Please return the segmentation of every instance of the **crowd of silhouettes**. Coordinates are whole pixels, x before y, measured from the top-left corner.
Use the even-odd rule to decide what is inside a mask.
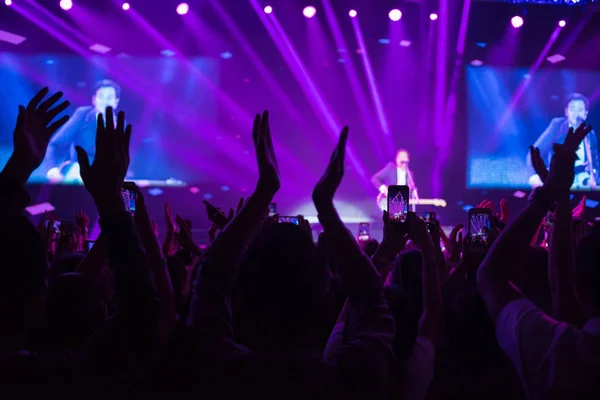
[[[348,128],[343,129],[321,180],[315,183],[312,197],[323,232],[315,244],[309,223],[278,223],[267,211],[282,183],[271,134],[268,111],[256,116],[251,130],[259,176],[253,192],[228,213],[205,201],[203,205],[211,222],[210,243],[201,247],[193,242],[189,223],[165,205],[165,239],[159,243],[158,227],[147,211],[142,193],[138,190],[135,214],[128,210],[121,193],[128,168],[131,125],[125,123],[125,114],[108,109],[98,117],[93,161],[84,149],[76,147],[83,182],[98,210],[101,233],[91,250],[87,248],[90,218],[77,209],[70,232],[59,232],[51,216],[33,221],[23,213],[31,199],[24,187],[32,172],[42,164],[52,135],[70,118],[64,114],[70,103],[46,87],[20,108],[15,126],[13,153],[0,175],[0,243],[4,259],[0,276],[0,388],[5,398],[64,398],[365,399],[600,399],[600,231],[584,219],[585,199],[572,210],[570,193],[578,147],[592,128],[584,124],[570,130],[563,144],[555,144],[551,165],[547,168],[537,149],[530,148],[532,163],[544,184],[532,192],[525,207],[509,219],[506,201],[501,202],[484,249],[477,247],[459,224],[446,238],[437,220],[425,221],[412,212],[403,223],[392,223],[385,211],[382,217],[384,229],[382,243],[357,241],[341,220],[332,201],[343,177]],[[485,200],[478,207],[493,209],[492,202]]]

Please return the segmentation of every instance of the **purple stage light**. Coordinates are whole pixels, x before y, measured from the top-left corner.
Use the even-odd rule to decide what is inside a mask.
[[[436,13],[431,13],[430,16],[430,20],[433,21],[437,20],[438,18],[438,14]]]
[[[189,9],[189,5],[186,3],[181,3],[177,6],[176,10],[177,14],[182,15],[184,15],[188,13]]]
[[[122,4],[122,9],[126,11],[130,9],[130,4],[126,2]]]
[[[316,11],[315,7],[311,6],[308,6],[303,9],[303,15],[307,18],[311,18],[315,16],[316,12]]]
[[[558,24],[561,28],[566,26],[566,21],[564,20],[560,20]]]
[[[5,0],[4,2],[6,6],[11,6],[12,4],[12,0]]]
[[[353,18],[357,16],[357,11],[355,10],[351,10],[349,11],[349,15],[352,19]]]
[[[273,12],[273,8],[271,6],[268,6],[264,7],[264,12],[267,14],[271,14]]]
[[[66,11],[70,10],[72,8],[73,4],[71,0],[60,0],[59,7],[60,5],[60,8]]]
[[[523,26],[524,22],[522,17],[519,16],[515,16],[511,19],[511,23],[514,28],[519,28]]]

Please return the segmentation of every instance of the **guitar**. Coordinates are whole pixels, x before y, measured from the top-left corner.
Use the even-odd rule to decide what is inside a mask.
[[[443,199],[436,198],[432,199],[428,199],[425,198],[416,200],[410,199],[410,206],[417,205],[425,205],[437,207],[447,207],[447,202]],[[384,193],[380,193],[377,197],[377,204],[381,211],[387,211],[387,197]]]

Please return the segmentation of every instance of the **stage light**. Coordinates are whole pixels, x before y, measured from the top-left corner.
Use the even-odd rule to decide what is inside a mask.
[[[268,6],[264,7],[264,12],[267,14],[271,14],[273,12],[273,8],[271,6]]]
[[[401,19],[402,15],[401,11],[397,9],[394,9],[389,12],[389,16],[390,20],[394,21],[398,21]]]
[[[315,7],[311,6],[308,6],[303,9],[303,15],[307,18],[311,18],[315,16],[316,12],[316,11]]]
[[[126,11],[130,9],[130,4],[128,3],[123,3],[122,5],[122,9]]]
[[[431,13],[430,16],[430,20],[433,21],[437,20],[438,18],[438,14],[434,13]]]
[[[176,10],[177,14],[182,15],[184,15],[188,13],[189,9],[189,5],[186,3],[181,3],[177,6]]]
[[[60,5],[60,8],[66,11],[70,10],[72,8],[73,4],[71,0],[60,0],[59,7]]]
[[[4,2],[6,6],[11,6],[12,4],[12,0],[5,0]]]
[[[561,28],[566,26],[566,21],[564,20],[560,20],[558,24]]]
[[[515,16],[511,19],[511,23],[514,28],[519,28],[523,26],[524,22],[522,17],[519,16]]]
[[[355,10],[350,10],[349,12],[349,16],[353,18],[357,16],[357,11]]]

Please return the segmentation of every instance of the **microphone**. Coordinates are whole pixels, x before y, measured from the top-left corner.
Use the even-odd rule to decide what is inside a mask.
[[[585,120],[585,119],[580,116],[579,115],[576,119],[577,126],[581,125]]]

